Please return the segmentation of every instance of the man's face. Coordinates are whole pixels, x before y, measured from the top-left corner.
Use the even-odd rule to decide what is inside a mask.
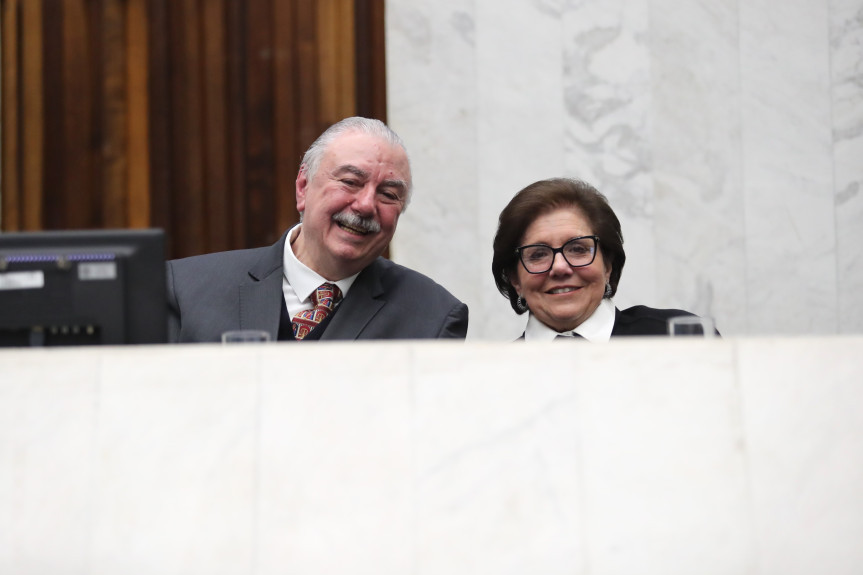
[[[316,173],[310,180],[305,168],[301,169],[296,181],[297,210],[304,213],[300,234],[293,244],[294,253],[300,261],[327,279],[335,281],[359,272],[379,256],[393,237],[399,216],[404,209],[410,180],[410,170],[407,157],[402,147],[390,145],[386,140],[354,130],[341,135],[332,142],[324,153]]]

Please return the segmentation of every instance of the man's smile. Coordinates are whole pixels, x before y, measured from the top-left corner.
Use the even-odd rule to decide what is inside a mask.
[[[339,227],[344,230],[354,234],[361,235],[366,235],[372,232],[367,230],[354,227],[338,222],[336,222]]]

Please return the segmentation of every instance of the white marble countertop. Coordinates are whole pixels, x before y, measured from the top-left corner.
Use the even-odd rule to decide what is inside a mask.
[[[590,573],[855,573],[863,562],[863,336],[703,340],[657,338],[620,341],[607,345],[426,342],[160,346],[0,351],[0,573]]]

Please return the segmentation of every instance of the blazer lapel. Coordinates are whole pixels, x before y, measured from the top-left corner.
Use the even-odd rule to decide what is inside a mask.
[[[374,262],[359,274],[357,278],[321,336],[321,340],[356,340],[361,332],[386,303],[382,297],[383,291],[378,274],[376,265]]]
[[[277,338],[281,313],[281,299],[283,295],[282,287],[284,247],[287,231],[278,242],[266,250],[262,256],[248,272],[252,281],[240,285],[240,329],[258,329],[268,331],[274,341]]]

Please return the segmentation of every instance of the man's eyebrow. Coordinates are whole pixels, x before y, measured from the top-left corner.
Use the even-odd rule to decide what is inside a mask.
[[[370,177],[370,173],[354,165],[346,164],[336,168],[332,173],[333,177],[338,177],[347,173],[348,173],[363,179],[367,179]],[[378,187],[381,188],[395,188],[402,192],[406,192],[408,185],[405,180],[397,179],[388,179],[382,181]]]
[[[403,180],[389,179],[381,182],[378,188],[393,188],[397,189],[402,193],[406,192],[407,188],[407,183]]]
[[[333,176],[339,176],[348,173],[364,179],[369,177],[370,175],[368,172],[354,165],[347,164],[338,167],[337,169],[333,171]]]

